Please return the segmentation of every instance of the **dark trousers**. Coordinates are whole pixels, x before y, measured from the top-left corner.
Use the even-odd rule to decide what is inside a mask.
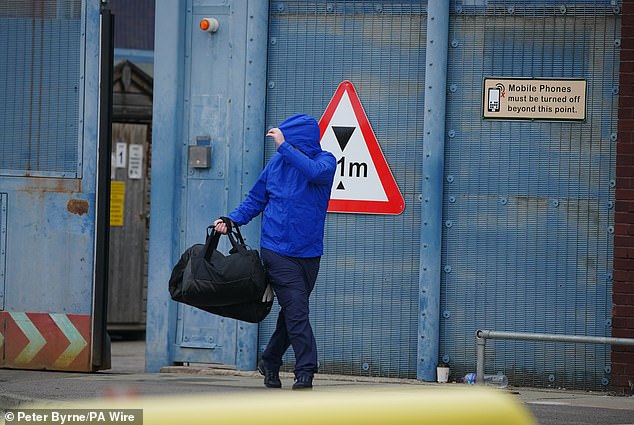
[[[296,361],[295,370],[295,376],[312,376],[317,369],[317,351],[315,339],[309,320],[309,297],[314,287],[319,269],[320,257],[307,258],[287,257],[262,247],[261,255],[272,287],[275,293],[281,308],[277,321],[276,328],[265,350],[262,355],[262,359],[269,368],[279,369],[282,364],[282,358],[289,346],[293,347]]]

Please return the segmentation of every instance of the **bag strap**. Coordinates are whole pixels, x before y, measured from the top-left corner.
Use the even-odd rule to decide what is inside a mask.
[[[247,249],[245,242],[241,234],[238,226],[233,224],[233,223],[228,217],[219,217],[227,226],[228,230],[227,235],[233,248],[237,251],[245,253]],[[210,261],[212,254],[217,248],[221,234],[215,231],[215,227],[211,224],[207,229],[207,238],[205,246],[205,260]]]
[[[215,226],[211,225],[207,227],[207,235],[205,243],[204,254],[205,260],[210,261],[213,253],[217,248],[219,243],[220,237],[223,235],[220,233],[215,231]],[[233,230],[230,230],[227,235],[233,248],[237,251],[242,252],[246,252],[247,249],[240,235],[239,237],[242,242],[241,244],[235,239]]]
[[[207,233],[205,245],[204,256],[205,259],[210,260],[212,254],[217,248],[221,234],[215,231],[214,225],[207,226]]]
[[[247,246],[241,234],[239,226],[234,224],[228,217],[222,216],[221,215],[220,219],[226,224],[229,231],[228,234],[229,236],[234,230],[237,235],[238,242],[243,246]]]

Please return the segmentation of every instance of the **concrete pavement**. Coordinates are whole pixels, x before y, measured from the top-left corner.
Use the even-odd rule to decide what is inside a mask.
[[[91,373],[78,373],[0,369],[0,408],[14,407],[31,402],[54,402],[106,397],[144,396],[197,393],[211,393],[253,391],[272,391],[263,387],[261,374],[254,371],[239,371],[206,365],[176,366],[164,367],[160,373],[144,373],[144,341],[114,341],[112,345],[112,369]],[[315,387],[320,390],[353,387],[359,388],[378,385],[401,386],[407,387],[439,384],[428,384],[413,380],[369,378],[318,374],[315,378]],[[283,391],[290,390],[293,380],[292,373],[281,373],[283,384]]]
[[[112,346],[112,369],[95,373],[66,373],[58,372],[0,369],[0,410],[17,407],[35,402],[39,404],[55,403],[98,398],[132,398],[148,396],[214,393],[266,392],[275,391],[263,388],[262,377],[256,372],[244,372],[218,368],[211,368],[206,365],[164,368],[161,373],[144,373],[144,341],[113,341]],[[634,424],[634,397],[616,396],[597,393],[508,387],[505,391],[525,403],[533,412],[558,407],[567,407],[575,409],[611,409],[618,412],[619,421],[608,423]],[[348,388],[353,389],[397,388],[410,389],[416,387],[445,388],[464,384],[447,384],[425,383],[413,380],[368,378],[317,374],[315,378],[315,391],[328,391]],[[289,391],[292,384],[292,374],[282,374],[283,391]]]

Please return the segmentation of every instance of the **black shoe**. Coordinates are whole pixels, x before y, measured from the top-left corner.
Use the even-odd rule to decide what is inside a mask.
[[[313,386],[312,384],[313,378],[312,376],[299,376],[295,378],[295,381],[292,387],[293,390],[312,390]]]
[[[279,375],[279,371],[268,368],[262,361],[258,365],[258,370],[260,374],[264,376],[264,383],[265,387],[270,388],[281,388],[282,384]]]

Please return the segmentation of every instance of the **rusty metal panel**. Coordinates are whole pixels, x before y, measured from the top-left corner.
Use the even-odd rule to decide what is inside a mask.
[[[92,307],[93,257],[95,204],[90,194],[53,191],[62,189],[56,180],[48,186],[41,180],[35,187],[23,184],[9,192],[7,212],[6,253],[6,265],[5,278],[6,282],[5,311],[46,312],[64,311],[80,314],[90,314]],[[0,184],[9,185],[0,180]]]

